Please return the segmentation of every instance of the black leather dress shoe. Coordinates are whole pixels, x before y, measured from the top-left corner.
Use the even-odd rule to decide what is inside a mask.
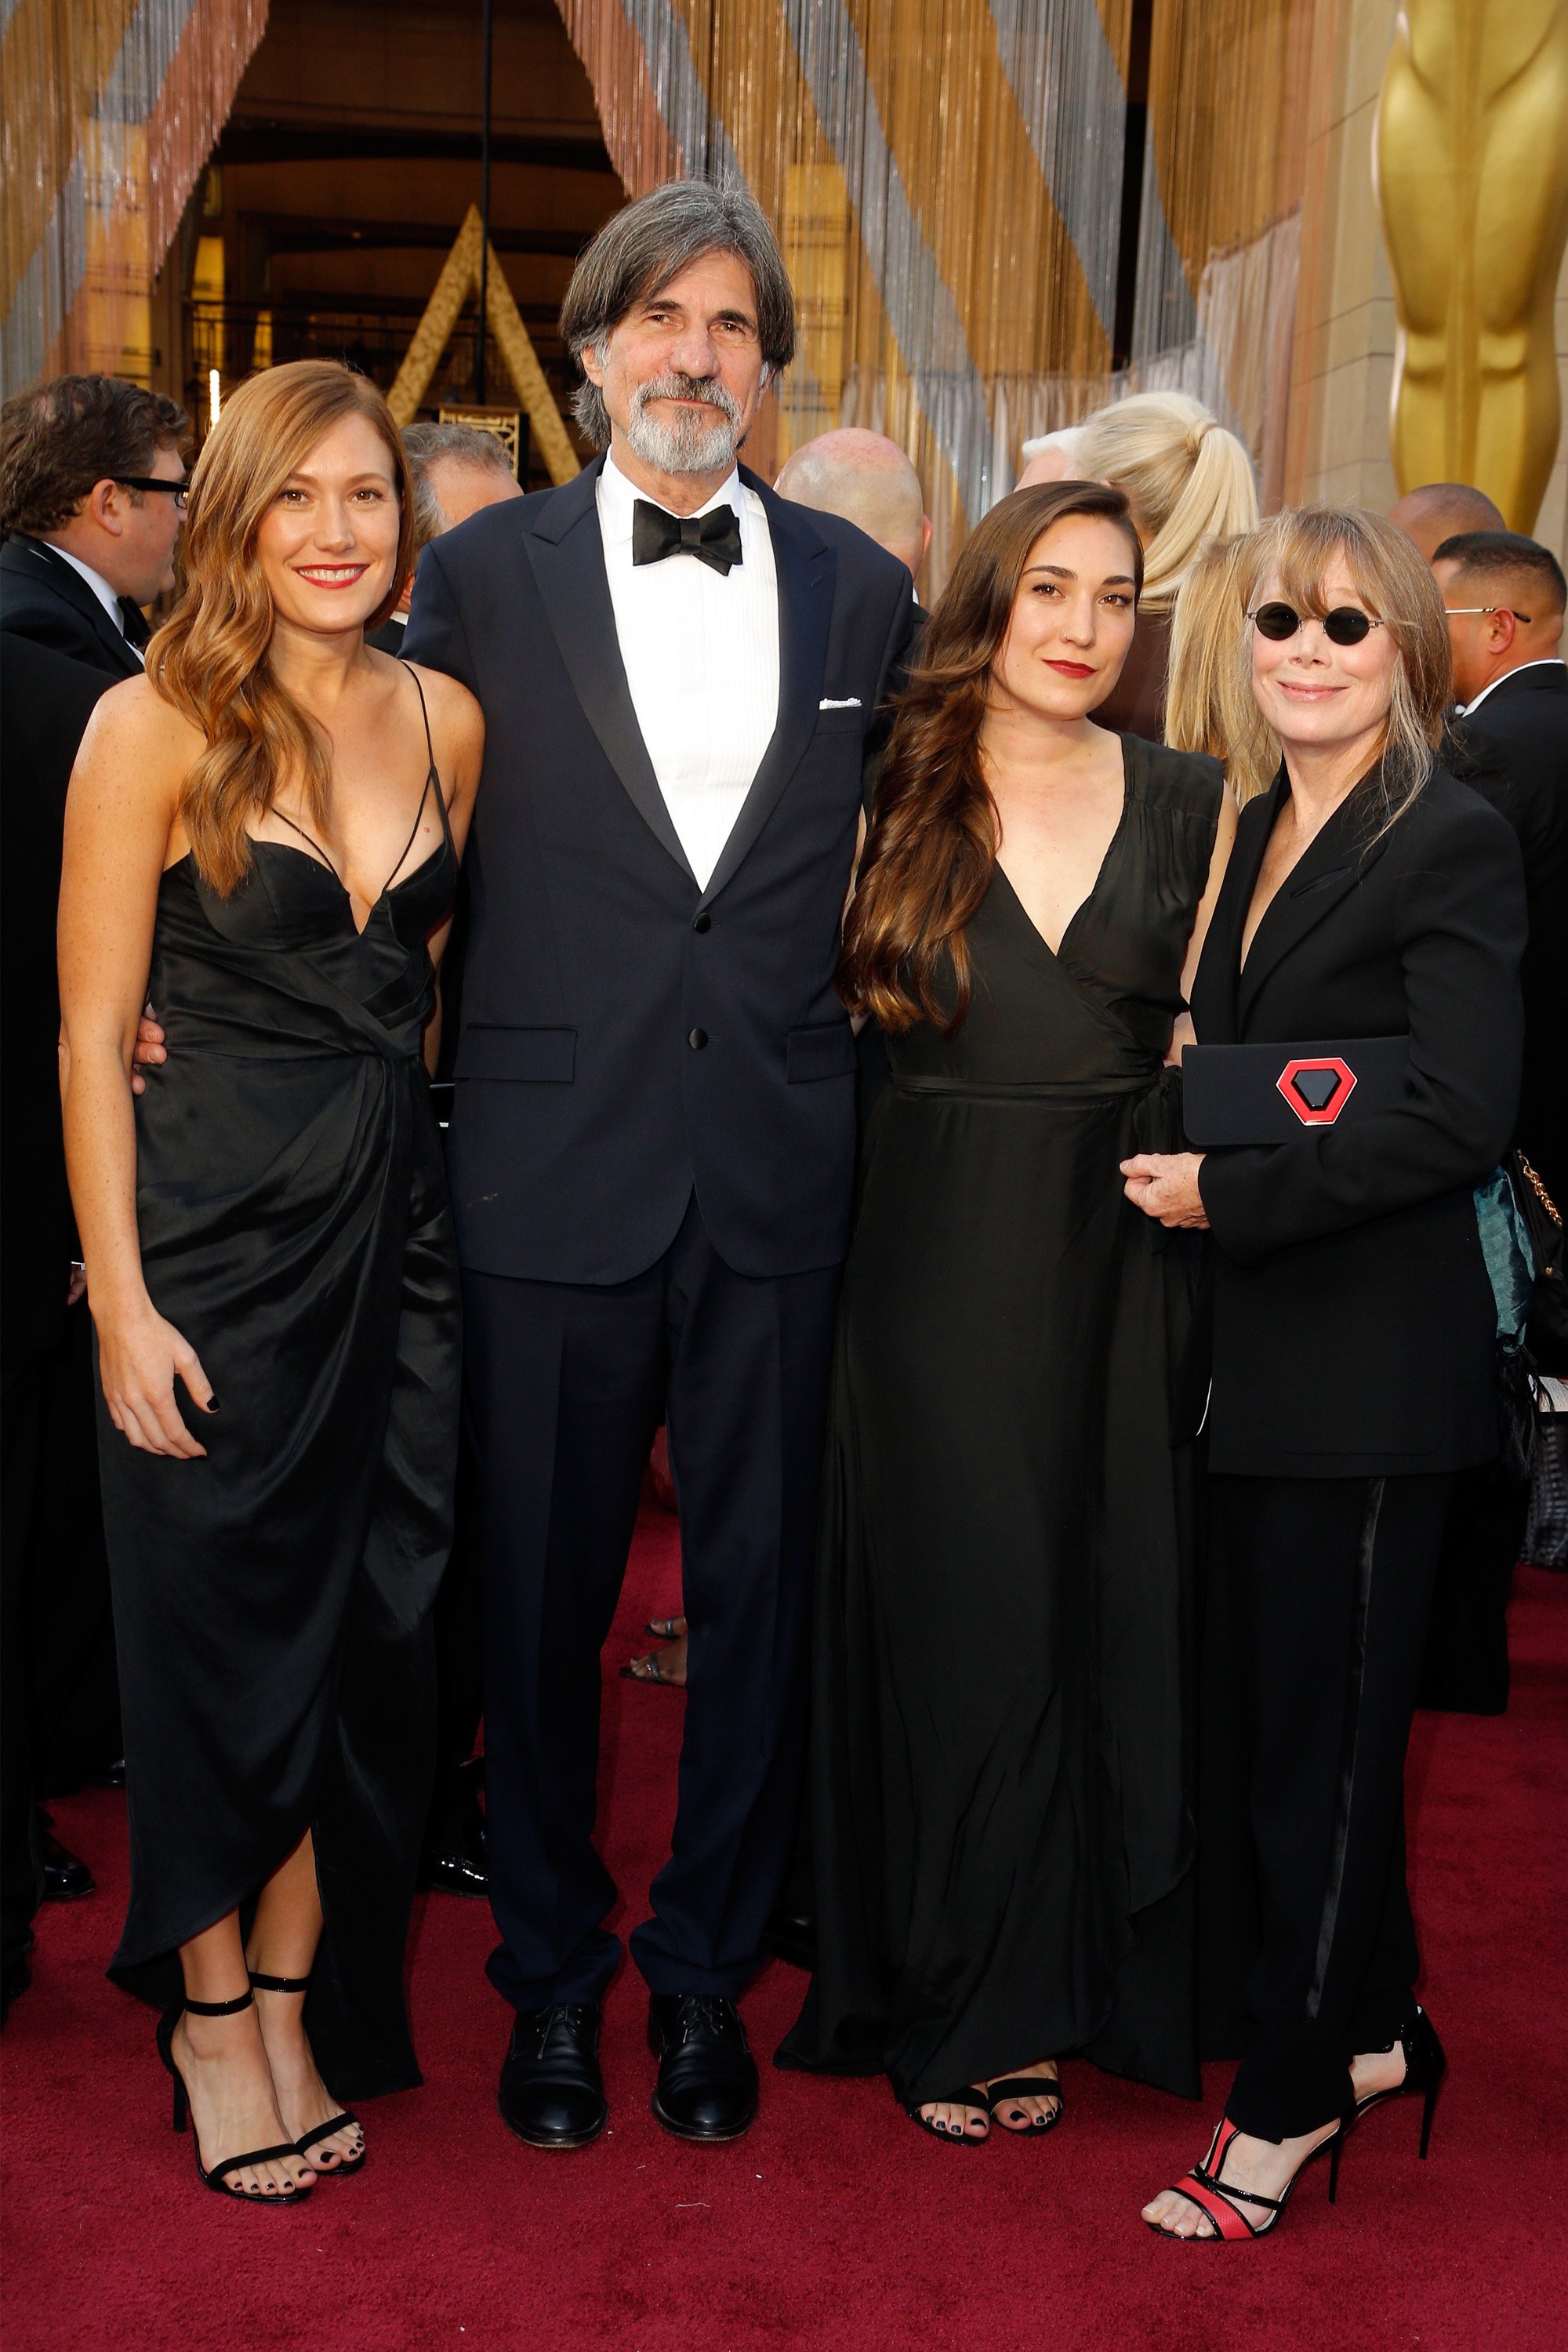
[[[715,2143],[739,2137],[755,2119],[759,2075],[734,2002],[718,1996],[690,1993],[651,1996],[648,2044],[659,2060],[658,2082],[651,2104],[654,2117],[667,2129],[688,2139]]]
[[[816,1918],[807,1910],[791,1906],[781,1901],[770,1916],[763,1937],[766,1948],[776,1958],[808,1973],[815,1971],[817,1964]]]
[[[555,2004],[518,2014],[500,2080],[499,2105],[503,2120],[517,2137],[540,2148],[574,2148],[586,2146],[602,2133],[609,2115],[597,2053],[601,2018],[600,2007],[591,2004]]]
[[[422,1888],[484,1898],[489,1891],[487,1822],[477,1787],[471,1780],[460,1787],[458,1795],[426,1840],[421,1857],[418,1883]]]
[[[36,1837],[45,1901],[72,1901],[96,1893],[96,1882],[88,1865],[61,1843],[48,1825],[47,1817],[41,1815]]]

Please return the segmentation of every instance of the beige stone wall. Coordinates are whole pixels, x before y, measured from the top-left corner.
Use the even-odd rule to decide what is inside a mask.
[[[1297,312],[1285,478],[1286,502],[1335,501],[1388,509],[1397,494],[1388,442],[1395,330],[1393,285],[1373,190],[1372,154],[1377,100],[1399,0],[1317,0],[1303,207],[1301,274]],[[1563,436],[1536,528],[1536,534],[1562,556],[1568,548],[1568,436]],[[1559,369],[1568,416],[1568,267],[1565,260],[1557,302]]]

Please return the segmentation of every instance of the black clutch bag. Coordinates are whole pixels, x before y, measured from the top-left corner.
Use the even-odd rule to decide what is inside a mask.
[[[1194,1148],[1276,1145],[1319,1129],[1347,1123],[1395,1107],[1405,1097],[1409,1066],[1408,1035],[1294,1044],[1190,1045],[1182,1055],[1184,1128]]]

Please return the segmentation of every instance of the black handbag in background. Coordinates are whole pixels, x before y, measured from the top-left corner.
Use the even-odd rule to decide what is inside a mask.
[[[1564,1234],[1562,1216],[1528,1157],[1516,1148],[1504,1162],[1529,1235],[1535,1265],[1535,1278],[1524,1338],[1536,1371],[1557,1377],[1568,1376],[1568,1276],[1564,1265]]]

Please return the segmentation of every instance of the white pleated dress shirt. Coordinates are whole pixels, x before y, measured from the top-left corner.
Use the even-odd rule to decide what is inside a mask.
[[[597,509],[619,646],[635,711],[661,793],[694,877],[706,888],[775,729],[779,698],[779,625],[776,571],[763,501],[741,484],[737,470],[698,512],[729,503],[738,513],[743,560],[725,575],[684,552],[637,568],[632,562],[634,506],[642,494],[607,457],[596,487]]]

